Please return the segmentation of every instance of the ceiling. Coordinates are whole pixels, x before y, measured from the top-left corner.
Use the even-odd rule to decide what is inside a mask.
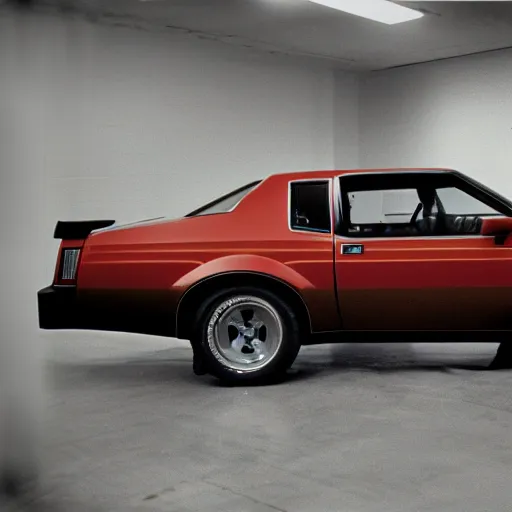
[[[44,0],[48,3],[54,3],[93,13],[97,21],[136,26],[142,24],[149,29],[186,31],[198,37],[206,37],[241,46],[254,47],[273,52],[316,57],[329,61],[340,69],[360,71],[376,70],[498,49],[512,46],[512,2],[446,1],[401,1],[396,3],[424,11],[424,17],[418,20],[390,26],[353,16],[302,0]]]

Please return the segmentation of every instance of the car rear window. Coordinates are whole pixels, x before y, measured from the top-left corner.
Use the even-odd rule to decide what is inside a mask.
[[[201,207],[186,215],[186,217],[191,217],[203,215],[209,215],[213,214],[226,213],[230,211],[248,194],[258,185],[262,182],[258,180],[235,190]]]

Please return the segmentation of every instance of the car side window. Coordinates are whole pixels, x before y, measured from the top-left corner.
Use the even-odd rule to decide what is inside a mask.
[[[289,213],[290,221],[290,228],[294,230],[328,233],[331,233],[331,227],[330,192],[329,181],[323,180],[321,181],[299,181],[290,183],[290,209]]]
[[[356,224],[375,223],[398,224],[409,221],[415,210],[418,204],[418,196],[416,190],[410,189],[404,189],[402,190],[380,190],[358,191],[349,194],[349,200],[351,207],[350,211],[351,221]]]
[[[340,178],[342,216],[341,231],[344,236],[355,237],[459,236],[472,236],[480,234],[483,217],[504,215],[503,208],[494,204],[492,198],[451,173],[431,172],[397,172],[388,174],[373,175],[369,174],[354,175]]]
[[[438,197],[444,206],[446,214],[455,215],[488,216],[490,215],[495,216],[500,214],[496,210],[457,188],[454,187],[438,188],[437,191]]]
[[[249,184],[221,197],[201,207],[186,215],[186,217],[191,217],[224,213],[227,213],[236,207],[239,202],[243,199],[257,186],[262,182],[260,180]]]

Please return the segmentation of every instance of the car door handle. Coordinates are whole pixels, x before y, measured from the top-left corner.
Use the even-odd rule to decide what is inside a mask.
[[[344,255],[360,255],[364,253],[364,246],[361,244],[342,244],[342,248],[341,253]]]

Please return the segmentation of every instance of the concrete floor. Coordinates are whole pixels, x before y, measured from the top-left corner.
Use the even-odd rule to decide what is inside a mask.
[[[23,510],[51,512],[190,512],[194,511],[223,512],[428,512],[501,512],[511,509],[512,425],[512,372],[482,372],[478,367],[491,361],[496,345],[438,345],[326,346],[303,349],[288,381],[269,387],[222,388],[215,380],[192,376],[189,347],[175,340],[92,333],[58,333],[47,336],[50,365],[50,386],[45,451],[44,494]]]

